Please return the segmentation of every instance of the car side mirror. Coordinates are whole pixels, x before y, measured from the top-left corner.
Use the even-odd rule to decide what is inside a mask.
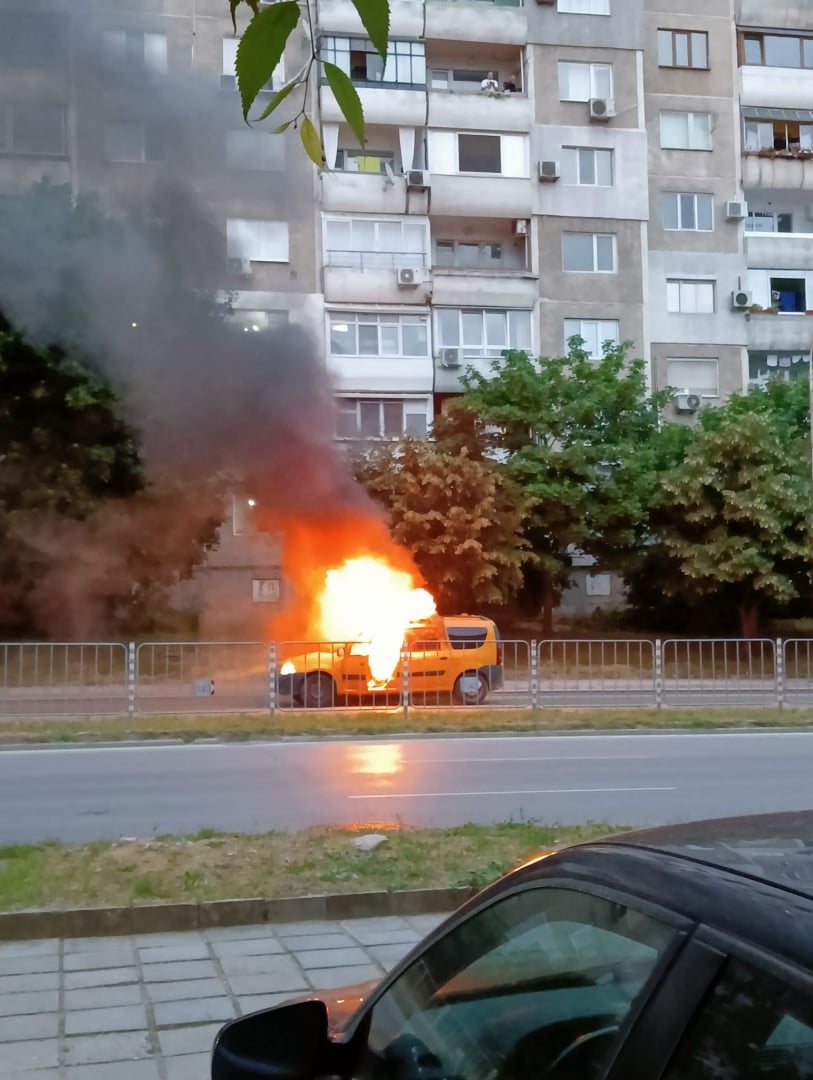
[[[211,1080],[307,1080],[319,1074],[329,1049],[327,1006],[322,1001],[308,1000],[260,1011],[230,1022],[221,1029],[214,1043],[211,1072]]]

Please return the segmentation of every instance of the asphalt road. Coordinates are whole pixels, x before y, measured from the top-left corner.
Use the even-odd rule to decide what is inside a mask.
[[[739,813],[808,808],[813,804],[813,733],[749,733],[745,734],[614,735],[411,739],[399,741],[346,741],[95,748],[8,749],[0,752],[0,843],[55,839],[74,841],[192,831],[205,827],[239,831],[300,828],[313,825],[404,821],[418,826],[528,819],[567,823],[594,821],[641,825]]]

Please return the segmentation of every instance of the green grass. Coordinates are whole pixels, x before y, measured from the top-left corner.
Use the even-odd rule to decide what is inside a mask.
[[[410,710],[407,720],[400,709],[359,712],[301,712],[255,713],[143,716],[131,722],[126,718],[88,718],[73,720],[0,720],[0,743],[70,742],[170,738],[188,742],[209,738],[237,741],[305,736],[390,736],[408,733],[553,732],[581,730],[679,729],[694,730],[736,728],[813,728],[813,710],[719,707],[686,709],[541,709],[534,713],[531,709]]]
[[[98,842],[86,845],[11,845],[0,849],[0,912],[32,908],[55,909],[262,897],[271,898],[317,894],[459,886],[483,886],[530,857],[565,844],[590,840],[619,828],[602,823],[566,827],[522,821],[489,826],[466,825],[448,829],[375,828],[321,828],[292,833],[275,832],[247,836],[202,830],[191,836],[173,836],[143,841]],[[359,851],[351,843],[360,831],[386,831],[387,841],[368,853]]]

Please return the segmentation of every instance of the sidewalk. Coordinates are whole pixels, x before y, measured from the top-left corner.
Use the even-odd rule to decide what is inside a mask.
[[[424,915],[360,919],[341,922],[309,922],[212,929],[202,932],[0,943],[0,1078],[23,1080],[209,1080],[209,1052],[215,1034],[225,1020],[305,993],[378,978],[445,916]]]

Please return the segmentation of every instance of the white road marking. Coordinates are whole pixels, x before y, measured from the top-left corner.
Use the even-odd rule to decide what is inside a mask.
[[[353,800],[378,799],[458,797],[497,796],[585,793],[657,792],[676,791],[677,787],[616,787],[612,788],[583,788],[483,791],[430,792],[422,793],[384,793],[348,795],[347,798]]]

